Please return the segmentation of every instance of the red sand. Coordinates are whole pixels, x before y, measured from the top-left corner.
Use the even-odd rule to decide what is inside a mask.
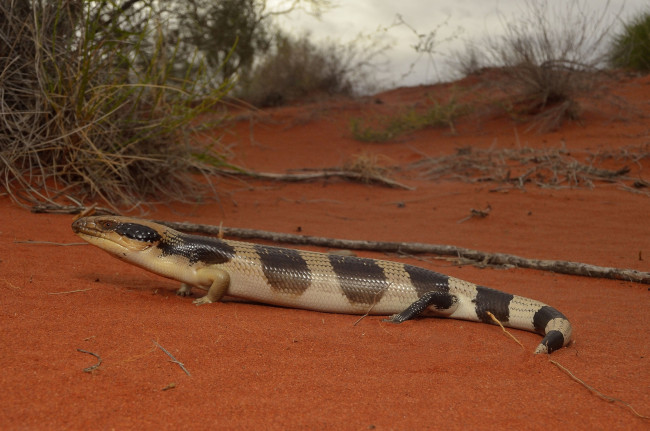
[[[595,389],[633,405],[641,414],[650,415],[650,293],[647,285],[518,269],[505,270],[458,266],[448,260],[404,258],[367,253],[361,255],[399,260],[549,303],[567,315],[575,326],[574,344],[547,357],[531,354],[541,338],[536,334],[512,330],[525,347],[524,351],[495,326],[448,319],[422,319],[398,325],[383,324],[380,317],[366,317],[355,326],[358,317],[237,303],[195,307],[190,300],[173,295],[178,284],[125,264],[92,247],[26,244],[21,241],[79,242],[70,229],[71,216],[31,214],[0,196],[0,287],[2,292],[0,349],[0,428],[5,429],[360,429],[649,429],[650,421],[635,417],[628,408],[599,399],[548,361],[558,361]],[[594,189],[544,189],[529,185],[523,190],[495,193],[491,183],[429,182],[405,175],[396,178],[417,188],[413,192],[338,181],[295,183],[222,181],[220,203],[159,207],[147,217],[352,239],[407,241],[446,244],[536,258],[568,260],[649,271],[650,265],[650,197],[620,190],[616,184],[598,183]],[[348,118],[399,108],[445,87],[399,89],[379,96],[384,104],[338,101],[268,110],[252,126],[246,119],[235,124],[225,143],[232,144],[236,163],[260,171],[339,166],[355,154],[367,153],[385,156],[399,165],[420,158],[420,154],[445,155],[465,146],[506,148],[519,144],[539,148],[565,146],[572,151],[612,149],[650,142],[650,77],[620,81],[616,90],[636,111],[625,111],[628,121],[610,121],[598,106],[586,111],[584,125],[568,123],[555,133],[535,134],[507,119],[476,116],[459,123],[457,135],[445,130],[424,130],[392,144],[360,143],[350,138]],[[491,205],[489,217],[457,223],[473,208],[481,209]],[[77,348],[100,354],[104,362],[92,374],[81,371],[97,361]],[[153,343],[158,342],[186,366],[189,377]],[[648,179],[648,159],[631,168]]]

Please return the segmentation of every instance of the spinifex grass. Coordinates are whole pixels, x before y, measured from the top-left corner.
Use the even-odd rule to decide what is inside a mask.
[[[72,4],[52,2],[1,2],[0,43],[0,183],[14,200],[28,204],[57,201],[64,195],[79,199],[99,197],[114,205],[132,206],[144,201],[196,200],[206,188],[193,179],[192,172],[206,172],[210,169],[202,160],[224,163],[223,156],[207,147],[197,148],[190,145],[190,139],[199,130],[194,125],[196,117],[219,101],[229,88],[228,82],[210,88],[202,62],[192,53],[180,53],[178,47],[167,44],[161,15],[151,5],[132,11],[109,2],[81,2]],[[174,67],[180,54],[190,58],[190,66],[183,70]]]
[[[636,16],[624,24],[624,29],[618,34],[614,38],[610,46],[609,55],[610,64],[615,67],[635,70],[647,73],[650,72],[650,8],[647,11]]]

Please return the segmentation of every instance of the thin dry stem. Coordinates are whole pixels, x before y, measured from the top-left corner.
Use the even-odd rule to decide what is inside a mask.
[[[494,322],[499,325],[504,333],[518,343],[523,350],[525,350],[525,348],[521,342],[511,333],[507,330],[505,328],[501,322],[494,316],[494,314],[489,311],[487,311],[487,313]]]
[[[638,417],[644,419],[650,419],[650,416],[646,416],[639,413],[633,406],[626,402],[619,399],[608,396],[599,391],[586,383],[582,380],[575,376],[572,372],[562,365],[556,361],[548,359],[549,361],[556,366],[561,370],[568,375],[575,381],[583,386],[591,392],[600,398],[608,402],[613,403],[618,403],[628,408]]]

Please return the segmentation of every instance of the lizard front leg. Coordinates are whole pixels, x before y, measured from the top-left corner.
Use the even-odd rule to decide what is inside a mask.
[[[192,294],[192,286],[188,284],[184,283],[182,283],[181,287],[177,290],[176,295],[184,297],[193,295]]]
[[[207,294],[202,297],[198,298],[193,301],[194,304],[199,305],[207,304],[219,301],[227,292],[230,282],[229,274],[224,270],[216,268],[208,268],[200,270],[199,275],[203,278],[212,281],[207,293]]]

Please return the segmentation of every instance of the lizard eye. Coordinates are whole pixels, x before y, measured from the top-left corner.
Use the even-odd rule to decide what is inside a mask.
[[[102,228],[103,230],[110,231],[115,229],[117,225],[117,223],[113,221],[109,220],[102,220],[99,224]]]

